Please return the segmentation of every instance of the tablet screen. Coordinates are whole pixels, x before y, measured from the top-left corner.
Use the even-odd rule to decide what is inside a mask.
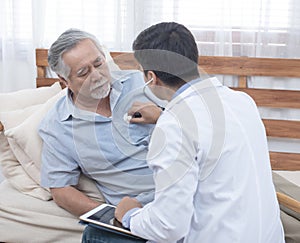
[[[93,214],[87,217],[89,219],[94,220],[107,224],[114,226],[121,227],[119,228],[124,228],[120,222],[115,219],[114,215],[115,209],[114,207],[107,206],[97,211]]]
[[[143,239],[139,237],[132,234],[129,229],[124,228],[120,222],[116,220],[114,215],[115,211],[115,207],[111,205],[105,204],[103,204],[80,216],[80,219],[84,222],[91,223],[103,229],[107,229],[111,230],[128,235],[135,238],[141,239]]]

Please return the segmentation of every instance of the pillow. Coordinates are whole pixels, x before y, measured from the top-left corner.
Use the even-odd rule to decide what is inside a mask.
[[[66,94],[66,89],[64,89],[43,104],[39,106],[37,110],[23,122],[20,125],[7,130],[6,129],[4,133],[8,140],[9,144],[15,156],[29,176],[38,184],[40,184],[40,161],[41,155],[42,141],[38,134],[37,130],[40,122],[45,115],[48,111],[56,102],[60,98]],[[15,113],[15,119],[21,115],[16,113]],[[8,124],[4,122],[4,127]],[[10,117],[12,121],[14,117]]]
[[[30,196],[40,199],[45,200],[50,200],[51,196],[50,191],[46,189],[41,187],[28,175],[19,162],[13,153],[6,138],[3,133],[0,136],[0,164],[2,168],[2,172],[4,176],[9,182],[13,186],[18,190],[23,193]],[[26,109],[17,110],[8,112],[0,112],[0,119],[5,129],[9,129],[19,125],[28,117],[36,111],[41,105],[35,105],[24,108]]]
[[[284,230],[285,240],[286,243],[293,243],[300,242],[300,221],[293,217],[281,210],[280,213],[280,215]]]
[[[9,143],[16,157],[24,169],[28,174],[35,182],[37,186],[40,186],[40,173],[41,159],[42,147],[43,143],[41,139],[38,134],[38,127],[40,122],[48,111],[55,103],[59,98],[66,94],[66,88],[56,95],[49,99],[46,103],[39,106],[37,110],[22,123],[14,128],[9,129],[5,131],[5,135],[7,136]],[[82,175],[76,188],[82,192],[89,197],[100,202],[105,202],[104,198],[102,194],[98,189],[93,181],[89,179]]]
[[[38,104],[36,105],[29,106],[23,109],[14,110],[10,111],[0,112],[0,120],[3,125],[5,131],[15,127],[19,125],[31,115],[38,109],[42,106],[42,104]]]
[[[3,124],[5,129],[10,129],[20,124],[38,108],[38,106],[31,106],[34,105],[43,103],[62,89],[58,81],[52,85],[53,86],[22,90],[13,92],[0,94],[0,101],[1,105],[0,112],[0,120]],[[50,193],[45,189],[38,186],[35,182],[24,170],[11,150],[7,139],[2,132],[0,134],[0,163],[4,177],[17,189],[25,194],[45,200],[49,200],[51,197]]]
[[[2,169],[3,174],[10,184],[14,187],[19,191],[27,195],[43,200],[49,200],[52,198],[50,193],[48,190],[41,187],[29,176],[17,160],[9,146],[7,139],[4,135],[0,134],[0,151],[1,157],[0,162]]]
[[[46,87],[42,87],[34,89],[26,89],[18,91],[8,93],[4,93],[0,94],[0,103],[1,105],[0,112],[10,111],[25,108],[32,105],[41,104],[45,102],[60,91],[61,91],[61,87],[59,82],[55,82],[52,86]]]
[[[273,181],[276,191],[285,194],[298,201],[300,201],[300,187],[292,183],[276,173],[277,172],[273,172],[272,177],[273,175]],[[300,220],[300,214],[294,211],[293,210],[282,205],[280,205],[281,210],[293,217],[299,220]]]

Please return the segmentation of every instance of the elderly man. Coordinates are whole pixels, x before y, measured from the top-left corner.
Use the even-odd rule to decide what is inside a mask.
[[[105,55],[98,41],[92,34],[79,30],[71,29],[66,31],[54,42],[49,50],[48,62],[51,68],[68,88],[67,95],[59,100],[54,107],[47,115],[40,124],[39,133],[44,142],[42,155],[41,184],[45,187],[49,187],[56,203],[63,208],[75,215],[80,215],[96,207],[100,203],[89,198],[74,187],[78,182],[81,173],[95,181],[98,188],[102,193],[107,203],[116,205],[123,196],[128,195],[135,198],[139,204],[143,205],[153,200],[153,192],[154,186],[151,172],[145,160],[148,145],[149,135],[153,125],[130,124],[123,119],[124,113],[132,104],[133,100],[147,101],[142,92],[143,77],[140,71],[110,71]]]

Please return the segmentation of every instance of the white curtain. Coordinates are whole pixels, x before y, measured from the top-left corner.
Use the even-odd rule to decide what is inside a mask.
[[[36,70],[35,65],[35,48],[49,48],[52,42],[64,31],[69,28],[78,28],[93,33],[110,51],[130,51],[132,42],[139,32],[153,24],[164,21],[175,21],[186,25],[194,34],[201,55],[242,56],[292,58],[300,58],[300,0],[294,0],[140,0],[4,0],[0,0],[0,93],[35,87]],[[291,89],[300,89],[300,83],[299,79],[271,79],[263,77],[250,80],[250,85],[254,87],[265,87]],[[300,120],[299,110],[283,111],[276,109],[261,110],[262,117],[274,118],[287,117]],[[278,151],[288,149],[295,152],[299,151],[300,141],[269,140],[269,147]],[[224,77],[221,82],[231,85],[235,85],[235,80],[230,77]]]
[[[1,40],[0,53],[0,92],[7,92],[27,88],[35,87],[36,70],[34,60],[34,49],[38,47],[48,48],[51,44],[62,32],[71,27],[83,29],[96,35],[109,50],[122,51],[130,51],[133,40],[140,31],[153,24],[163,21],[175,21],[186,25],[195,35],[201,55],[251,56],[266,57],[300,58],[300,2],[296,0],[208,0],[91,0],[87,1],[81,0],[0,0],[1,21],[0,36]],[[300,88],[297,81],[291,81],[288,88]],[[260,84],[253,81],[252,85],[261,85]],[[282,84],[278,80],[278,87]],[[268,81],[264,81],[267,86]]]

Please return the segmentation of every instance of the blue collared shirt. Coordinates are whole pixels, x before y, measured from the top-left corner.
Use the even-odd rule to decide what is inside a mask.
[[[184,92],[187,89],[198,82],[202,81],[201,80],[200,76],[199,78],[191,80],[192,81],[187,82],[178,89],[175,93],[172,98],[173,99],[177,96]]]
[[[82,110],[75,106],[69,94],[60,99],[43,120],[40,125],[39,133],[44,143],[42,155],[41,182],[42,186],[52,188],[63,187],[71,185],[77,185],[81,171],[90,178],[96,181],[98,187],[106,198],[107,203],[116,205],[122,197],[128,195],[135,198],[144,205],[153,200],[154,190],[154,184],[151,170],[147,167],[146,156],[151,132],[154,125],[129,124],[123,119],[124,115],[131,106],[134,101],[149,102],[144,96],[142,90],[144,83],[142,73],[137,71],[116,71],[113,75],[119,77],[112,82],[112,90],[110,94],[110,101],[112,112],[112,117],[105,117],[93,112]]]

